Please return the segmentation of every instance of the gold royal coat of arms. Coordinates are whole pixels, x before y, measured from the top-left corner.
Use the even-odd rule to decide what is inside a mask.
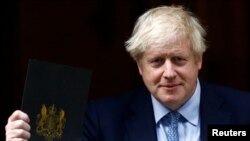
[[[63,109],[60,109],[58,112],[57,109],[54,105],[50,106],[47,108],[45,104],[43,104],[41,109],[40,114],[37,115],[37,120],[36,125],[37,123],[36,130],[37,134],[43,136],[46,141],[54,141],[52,140],[56,138],[58,139],[62,137],[64,127],[65,127],[66,118],[65,117],[65,113]]]

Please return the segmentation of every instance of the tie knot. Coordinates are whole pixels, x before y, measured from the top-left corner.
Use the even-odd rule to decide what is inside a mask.
[[[174,122],[176,122],[177,120],[177,123],[180,117],[180,113],[176,111],[173,111],[169,113],[171,117],[171,121]]]
[[[179,112],[175,111],[173,111],[169,112],[166,116],[165,115],[164,122],[167,126],[171,124],[178,124],[179,118],[180,120],[181,114]]]

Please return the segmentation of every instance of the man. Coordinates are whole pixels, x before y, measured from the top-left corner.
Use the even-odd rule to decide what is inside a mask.
[[[132,36],[126,43],[126,48],[137,64],[139,72],[145,84],[145,88],[140,88],[121,96],[93,102],[89,104],[86,114],[83,129],[83,141],[170,141],[172,137],[180,141],[207,141],[207,136],[208,125],[213,124],[250,124],[250,105],[248,101],[250,98],[249,94],[241,92],[231,89],[207,84],[198,79],[198,73],[202,66],[202,56],[206,49],[204,37],[206,33],[196,17],[190,12],[179,6],[161,6],[146,11],[138,20],[134,28]],[[28,140],[30,137],[29,128],[30,130],[28,115],[20,111],[15,111],[9,118],[6,127],[6,140],[9,141],[19,138]],[[176,131],[175,135],[172,126]]]

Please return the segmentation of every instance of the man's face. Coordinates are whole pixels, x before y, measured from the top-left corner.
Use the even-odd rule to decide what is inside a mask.
[[[155,47],[153,46],[146,49],[142,56],[137,62],[140,74],[141,75],[146,86],[154,97],[159,101],[169,108],[173,110],[177,109],[185,103],[193,94],[195,89],[199,70],[201,69],[202,63],[202,56],[196,57],[193,52],[189,46],[189,42],[185,39],[180,39],[182,40],[177,40],[170,44],[166,46],[162,47]]]

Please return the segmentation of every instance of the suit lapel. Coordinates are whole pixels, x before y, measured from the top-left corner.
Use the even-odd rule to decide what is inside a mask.
[[[131,114],[126,121],[125,125],[127,130],[128,136],[130,141],[157,141],[156,131],[155,124],[154,116],[153,111],[150,94],[147,90],[144,90],[135,96],[134,100],[131,104]]]
[[[230,122],[231,114],[226,108],[224,100],[220,95],[218,91],[215,91],[213,87],[209,87],[206,85],[202,85],[201,88],[202,88],[201,91],[200,111],[201,115],[201,141],[207,141],[208,135],[207,136],[208,130],[208,125],[215,124],[227,124]]]

